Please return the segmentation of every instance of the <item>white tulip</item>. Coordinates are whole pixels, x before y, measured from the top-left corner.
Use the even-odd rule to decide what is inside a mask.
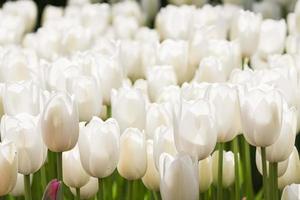
[[[195,74],[193,81],[200,82],[225,82],[226,80],[227,79],[225,70],[222,63],[221,62],[218,58],[211,56],[210,56],[202,59],[199,65],[198,69]]]
[[[226,39],[221,35],[219,30],[219,26],[213,25],[209,25],[211,26],[201,26],[196,28],[192,34],[189,41],[189,62],[192,67],[197,67],[200,63],[201,60],[206,56],[208,48],[208,44],[209,40],[214,39]]]
[[[2,59],[1,58],[0,67],[0,80],[3,82],[12,82],[19,81],[28,80],[32,79],[33,73],[31,69],[29,67],[30,64],[26,55],[18,48],[11,48],[5,52]]]
[[[42,22],[44,25],[47,21],[51,20],[55,20],[61,18],[63,15],[63,11],[64,11],[62,7],[53,6],[51,5],[47,5],[44,9],[43,13],[42,14]]]
[[[89,199],[95,196],[98,191],[99,188],[98,183],[98,179],[93,177],[90,177],[88,182],[82,187],[80,189],[80,198],[83,199]],[[74,188],[70,188],[71,191],[73,195],[76,195],[76,189]]]
[[[134,128],[129,128],[125,130],[121,136],[120,141],[120,157],[119,162],[117,168],[120,175],[126,179],[131,180],[135,180],[141,178],[145,175],[147,168],[147,149],[145,137],[144,132],[142,132],[138,129]]]
[[[47,150],[43,142],[41,135],[40,129],[38,122],[39,118],[24,113],[13,116],[4,115],[1,119],[1,135],[2,141],[9,141],[13,142],[16,146],[18,153],[18,172],[22,174],[27,175],[34,173],[40,169],[43,164],[45,160],[45,151]]]
[[[146,187],[150,190],[157,191],[159,190],[160,182],[160,178],[158,170],[156,168],[154,160],[153,151],[153,140],[147,140],[147,169],[145,174],[142,179],[143,182]]]
[[[99,34],[103,34],[104,31],[107,30],[110,23],[111,17],[111,9],[110,5],[106,3],[100,3],[102,4],[97,3],[99,4],[85,4],[80,12],[81,16],[80,15],[81,21],[83,26],[89,30],[92,36],[92,38],[97,38]]]
[[[213,157],[209,156],[208,157],[204,159],[199,161],[198,165],[199,177],[199,187],[201,192],[204,192],[208,190],[211,185],[213,181],[212,164],[212,158]]]
[[[173,66],[176,74],[178,83],[181,84],[186,81],[189,81],[192,77],[193,72],[194,70],[189,66],[188,61],[188,44],[186,41],[180,40],[172,40],[168,39],[168,40],[163,41],[160,46],[159,53],[159,60],[158,62],[163,65],[169,65]]]
[[[214,108],[214,113],[218,137],[217,142],[227,142],[232,140],[238,133],[240,129],[240,107],[238,93],[237,89],[233,85],[225,84],[216,84],[209,88],[209,101],[213,104]]]
[[[125,75],[126,75],[130,78],[136,80],[136,79],[143,78],[145,74],[145,70],[141,65],[141,43],[137,41],[129,40],[123,40],[120,42],[119,49],[119,62],[122,63],[122,67]]]
[[[135,35],[135,40],[147,43],[148,42],[150,41],[150,43],[157,43],[155,42],[159,43],[160,40],[159,35],[156,29],[151,29],[147,27],[140,27]],[[152,1],[156,1],[154,0],[149,0],[150,2]]]
[[[49,65],[44,66],[44,72],[46,88],[49,90],[60,91],[66,92],[67,84],[67,79],[69,79],[72,77],[76,77],[80,75],[80,72],[79,67],[71,63],[71,61],[65,58],[59,58]]]
[[[188,39],[188,38],[190,34],[190,24],[193,18],[193,14],[195,10],[195,7],[191,6],[184,6],[178,7],[173,5],[169,5],[159,10],[161,11],[157,14],[156,19],[155,26],[159,33],[162,40],[169,38],[172,39]]]
[[[159,161],[161,154],[165,153],[164,152],[174,156],[178,153],[176,148],[174,138],[173,129],[172,127],[164,126],[159,126],[155,131],[155,133],[153,141],[153,153],[155,165],[158,171],[159,169]]]
[[[146,122],[146,130],[147,138],[152,139],[153,139],[155,132],[158,127],[163,125],[166,126],[170,126],[172,125],[172,121],[171,117],[166,109],[163,104],[159,104],[153,103],[154,104],[149,104],[147,111]]]
[[[141,92],[135,89],[127,87],[123,87],[118,90],[119,91],[114,90],[113,89],[111,98],[112,104],[112,117],[116,119],[118,122],[122,133],[126,128],[131,127],[140,128],[138,129],[143,130],[145,128],[146,118],[146,114],[145,101],[143,96]]]
[[[101,113],[102,99],[102,95],[99,86],[94,78],[86,76],[80,76],[78,77],[74,77],[67,80],[67,90],[69,94],[74,95],[78,108],[79,116],[79,120],[82,121],[89,121],[93,116],[97,116]]]
[[[256,50],[258,45],[259,39],[260,28],[262,20],[262,16],[260,14],[256,14],[249,11],[247,11],[241,10],[237,16],[236,16],[234,21],[233,21],[230,33],[231,40],[236,39],[237,39],[241,49],[242,55],[248,57],[252,55]]]
[[[222,185],[226,188],[230,186],[234,183],[235,179],[235,169],[234,164],[235,166],[234,159],[234,154],[230,151],[227,152],[223,151],[223,165],[222,169],[223,173],[222,172],[223,176],[222,181],[223,179]],[[218,179],[218,161],[219,151],[215,151],[212,156],[212,164],[213,178],[213,182],[216,186],[217,185]]]
[[[121,16],[121,15],[113,18],[113,29],[115,34],[117,38],[124,39],[133,39],[135,34],[139,27],[139,21],[135,18],[131,16],[127,17],[128,16]]]
[[[123,74],[121,67],[115,59],[107,57],[108,56],[100,56],[96,58],[97,65],[94,69],[93,74],[94,72],[99,79],[100,85],[103,95],[103,102],[107,105],[109,105],[111,100],[111,90],[113,89],[117,89],[121,86]]]
[[[263,175],[262,162],[261,153],[261,149],[257,147],[256,150],[256,154],[254,155],[256,155],[255,159],[256,163],[256,166],[260,174]],[[288,159],[280,162],[278,162],[278,167],[277,171],[278,177],[282,176],[286,171],[288,166],[289,161]],[[266,162],[267,170],[267,175],[269,172],[269,161]]]
[[[128,1],[123,1],[112,5],[112,16],[113,18],[118,17],[132,17],[137,20],[138,20],[139,24],[140,24],[143,22],[143,18],[142,13],[143,15],[141,8],[137,2],[133,1],[130,1],[126,0]]]
[[[213,151],[216,144],[217,138],[217,132],[216,127],[214,122],[213,109],[207,100],[203,100],[189,101],[183,100],[182,102],[180,115],[175,120],[173,124],[174,126],[174,131],[175,141],[176,147],[179,152],[184,152],[188,154],[197,160],[201,160],[207,157]]]
[[[67,186],[75,188],[80,188],[84,186],[88,181],[89,180],[89,176],[85,171],[82,166],[80,159],[80,155],[79,150],[77,144],[73,149],[69,151],[63,152],[62,159],[63,179],[64,182]]]
[[[161,90],[165,87],[171,85],[176,85],[177,83],[177,79],[176,74],[173,67],[168,65],[165,65],[161,66],[156,66],[152,67],[147,70],[147,79],[149,87],[149,95],[152,101],[156,101],[156,100],[161,93]]]
[[[261,24],[261,28],[259,41],[258,48],[257,50],[260,55],[265,58],[268,55],[276,54],[280,54],[284,51],[287,28],[286,24],[284,20],[276,21],[277,20],[266,19],[268,20],[264,20]]]
[[[242,90],[240,90],[241,119],[244,136],[246,141],[252,145],[256,146],[265,147],[275,143],[280,134],[280,130],[282,122],[282,104],[283,100],[279,92],[272,88],[264,85],[254,88],[250,88],[246,87]]]
[[[1,178],[0,187],[0,195],[3,196],[7,194],[11,191],[12,191],[16,184],[17,179],[18,165],[17,149],[16,148],[12,142],[4,142],[0,143],[0,174]]]
[[[281,200],[296,200],[300,198],[300,185],[298,184],[293,184],[285,186],[282,193]]]
[[[33,115],[38,115],[40,111],[40,102],[41,94],[40,88],[36,84],[31,81],[26,81],[24,82],[19,82],[15,83],[5,84],[3,92],[3,104],[5,113],[9,115],[15,115],[21,113],[27,113]]]
[[[186,154],[179,154],[174,157],[164,152],[160,157],[159,165],[160,165],[159,169],[161,181],[160,188],[162,199],[167,200],[179,200],[184,199],[195,200],[199,198],[199,193],[198,170],[198,162],[191,159],[191,157]],[[183,184],[177,184],[181,182]]]
[[[300,164],[299,155],[296,147],[294,147],[294,149],[290,156],[288,160],[288,166],[284,174],[278,178],[278,187],[281,189],[288,185],[295,183],[298,184],[300,183]]]
[[[47,103],[41,115],[41,128],[42,132],[43,140],[47,147],[52,151],[56,152],[60,152],[67,151],[73,148],[76,144],[78,139],[79,133],[79,120],[77,107],[74,98],[64,93],[55,93],[50,99]]]
[[[266,148],[266,159],[271,162],[281,162],[288,159],[289,155],[292,153],[295,142],[297,123],[297,116],[296,109],[294,108],[290,109],[288,108],[284,108],[283,112],[282,121],[282,125],[280,130],[280,134],[278,138],[275,143],[267,147]]]
[[[211,84],[204,82],[200,83],[194,82],[190,83],[184,83],[181,88],[181,95],[183,99],[188,101],[190,100],[207,99],[208,97],[208,92],[211,85]]]
[[[12,191],[11,190],[10,194],[16,197],[19,196],[23,196],[24,194],[24,175],[19,173],[18,172],[16,184]]]
[[[120,130],[117,121],[111,118],[103,122],[99,117],[93,117],[91,121],[85,127],[81,128],[80,135],[78,143],[80,153],[80,157],[82,165],[86,172],[90,175],[94,177],[102,178],[111,175],[116,168],[118,161],[120,148],[119,144]]]

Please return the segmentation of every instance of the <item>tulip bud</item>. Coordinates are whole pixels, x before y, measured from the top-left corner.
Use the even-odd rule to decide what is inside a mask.
[[[79,133],[79,121],[78,112],[74,98],[69,96],[65,93],[55,93],[50,99],[46,105],[43,112],[41,116],[41,127],[43,139],[44,142],[51,151],[56,152],[60,152],[67,151],[73,148],[76,144],[78,139]]]
[[[181,107],[181,112],[179,116],[173,123],[174,127],[174,135],[176,147],[179,152],[183,152],[187,153],[198,160],[201,160],[207,157],[213,151],[216,144],[217,138],[217,133],[214,121],[212,108],[208,102],[204,100],[188,101],[183,100]]]
[[[247,142],[255,146],[265,147],[275,143],[280,134],[280,130],[282,121],[282,98],[279,92],[270,87],[263,85],[260,86],[255,88],[250,88],[245,87],[244,89],[240,91],[241,118],[241,120],[244,136]]]
[[[133,128],[129,128],[125,130],[121,136],[120,141],[120,157],[119,162],[117,168],[120,175],[126,179],[131,180],[135,180],[141,178],[145,175],[147,167],[147,155],[146,142],[144,133],[139,130],[140,129]]]
[[[160,188],[162,199],[167,200],[179,200],[184,199],[195,200],[199,198],[199,193],[198,170],[198,161],[193,161],[191,157],[186,154],[179,154],[174,157],[164,152],[160,157],[159,165],[160,165],[159,169],[161,181]],[[177,183],[189,183],[187,184],[179,184]]]
[[[162,89],[167,86],[171,85],[175,85],[177,84],[177,80],[176,75],[172,66],[165,65],[167,66],[155,66],[148,69],[147,75],[147,79],[149,87],[149,94],[150,98],[152,101],[156,101],[156,100],[160,94]]]
[[[79,147],[80,155],[81,162],[83,167],[88,174],[94,177],[102,178],[111,175],[115,169],[117,165],[119,157],[119,142],[120,132],[119,127],[117,121],[111,118],[104,122],[98,117],[93,117],[91,121],[87,125],[81,129],[78,143]]]
[[[300,198],[300,184],[293,184],[285,186],[285,188],[284,188],[282,193],[281,200],[295,200]]]
[[[88,121],[94,116],[99,116],[101,112],[102,98],[101,91],[96,81],[96,80],[91,77],[85,76],[78,76],[80,77],[75,77],[68,79],[67,84],[67,90],[69,94],[74,95],[77,104],[79,115],[79,120],[82,121]]]
[[[93,177],[90,177],[88,182],[82,187],[80,189],[80,199],[89,199],[95,196],[98,191],[99,187],[98,186],[98,179]],[[76,195],[76,189],[74,188],[70,188],[71,191],[73,195]]]
[[[85,172],[83,168],[80,160],[80,156],[78,146],[76,145],[73,149],[69,151],[63,152],[62,160],[63,178],[64,183],[69,187],[80,188],[82,187],[88,182],[89,178],[88,174]]]
[[[200,192],[204,192],[208,190],[211,185],[213,181],[212,166],[212,158],[213,157],[209,156],[208,157],[204,159],[199,161],[198,165],[199,179],[199,184]]]
[[[40,169],[44,162],[44,153],[46,149],[42,139],[38,124],[38,118],[32,116],[27,114],[18,114],[20,115],[12,116],[4,115],[1,120],[1,131],[2,141],[11,141],[15,144],[18,151],[18,172],[25,175],[32,174]]]
[[[61,196],[60,194],[63,186],[61,182],[62,181],[59,181],[55,179],[51,181],[47,186],[44,192],[44,194],[42,200],[61,200]]]
[[[153,151],[153,140],[147,140],[147,169],[145,174],[142,179],[143,182],[146,187],[150,190],[157,191],[159,190],[160,182],[160,178],[158,170],[156,168],[154,160]]]
[[[234,183],[235,179],[234,154],[230,151],[227,152],[223,151],[223,168],[222,166],[223,173],[223,177],[222,179],[223,181],[222,186],[226,188],[230,186]],[[214,152],[212,156],[212,165],[213,177],[213,181],[214,185],[217,185],[218,181],[218,160],[219,152],[218,150]]]
[[[11,191],[12,191],[16,184],[17,179],[18,165],[17,150],[12,142],[2,142],[4,143],[0,143],[0,174],[1,178],[0,185],[0,196],[3,196],[7,194]]]
[[[259,39],[260,28],[262,20],[262,16],[260,14],[256,14],[249,11],[247,11],[241,10],[235,18],[235,20],[233,21],[230,33],[231,40],[237,39],[238,42],[240,46],[243,56],[247,56],[248,57],[252,55],[256,50],[258,45]]]
[[[282,189],[286,186],[295,183],[297,184],[300,183],[300,164],[299,155],[296,147],[294,147],[294,149],[290,156],[289,156],[287,169],[286,170],[284,174],[278,178],[278,186],[281,190]]]
[[[124,87],[117,90],[119,91],[114,90],[113,89],[111,98],[112,104],[112,117],[116,119],[118,122],[122,133],[126,128],[131,127],[140,128],[138,129],[143,130],[145,128],[146,116],[145,101],[140,91],[128,87]]]
[[[16,115],[20,113],[27,113],[31,115],[38,115],[40,111],[40,104],[41,92],[39,87],[31,81],[27,81],[25,82],[21,82],[6,84],[5,85],[3,93],[3,104],[5,113],[9,115]]]
[[[234,86],[227,84],[215,84],[210,88],[209,93],[209,99],[214,107],[214,113],[218,137],[217,142],[226,142],[230,141],[237,135],[240,128],[240,110],[239,99],[237,90]]]
[[[148,138],[152,139],[157,128],[158,127],[162,125],[169,126],[172,124],[171,118],[168,113],[166,109],[164,108],[163,104],[159,104],[153,103],[148,106],[147,113],[146,126],[146,130],[147,138]]]
[[[283,20],[278,21],[269,19],[268,20],[264,20],[261,25],[261,28],[259,41],[258,48],[258,52],[261,56],[265,58],[269,55],[276,54],[280,54],[283,52],[285,45],[285,40],[287,29],[285,21]]]
[[[297,123],[297,118],[296,109],[294,108],[290,109],[286,107],[283,111],[282,124],[280,131],[280,134],[278,138],[275,143],[267,147],[266,148],[266,159],[271,162],[281,162],[288,159],[289,155],[292,153],[295,142]]]

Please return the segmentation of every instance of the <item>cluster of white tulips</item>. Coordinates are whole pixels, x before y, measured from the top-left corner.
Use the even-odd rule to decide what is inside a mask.
[[[141,5],[131,0],[111,4],[101,3],[93,4],[85,0],[71,0],[66,8],[47,5],[42,16],[42,26],[33,32],[37,19],[37,6],[30,0],[6,2],[0,10],[0,114],[1,118],[0,167],[0,198],[11,199],[22,196],[27,200],[95,199],[108,200],[118,199],[127,200],[153,199],[158,200],[235,199],[300,200],[300,165],[299,154],[295,144],[297,133],[300,129],[300,0],[295,5],[292,12],[287,15],[287,20],[281,18],[280,2],[264,1],[253,5],[254,12],[244,9],[233,0],[221,5],[213,6],[201,1],[170,1],[175,4],[160,8],[159,0],[142,0]],[[252,165],[263,175],[260,191],[253,191]],[[256,158],[251,160],[251,148]],[[185,2],[194,5],[178,5]],[[154,22],[154,28],[146,27]]]

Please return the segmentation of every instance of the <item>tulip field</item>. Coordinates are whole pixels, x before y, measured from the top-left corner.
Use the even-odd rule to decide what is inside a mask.
[[[300,133],[300,0],[123,0],[100,1],[96,0],[68,0],[65,5],[62,1],[17,0],[0,2],[0,200],[233,200],[300,200],[300,161],[299,157]]]

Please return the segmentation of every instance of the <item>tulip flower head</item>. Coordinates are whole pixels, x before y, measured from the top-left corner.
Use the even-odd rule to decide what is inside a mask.
[[[54,152],[60,152],[67,151],[73,148],[76,144],[78,139],[79,133],[79,119],[78,112],[74,98],[65,93],[55,93],[50,99],[46,105],[40,119],[41,123],[41,127],[43,139],[44,142],[49,149]]]

